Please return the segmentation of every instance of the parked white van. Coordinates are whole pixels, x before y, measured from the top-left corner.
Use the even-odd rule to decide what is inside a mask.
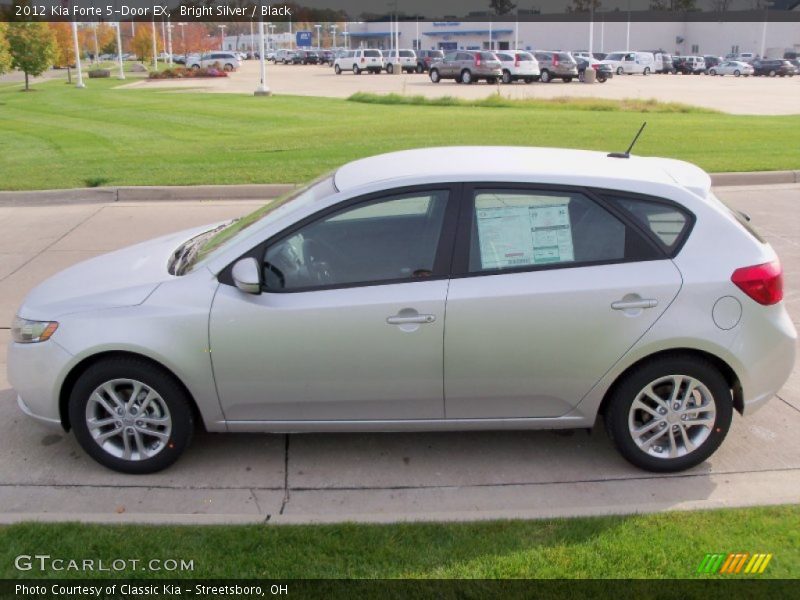
[[[609,65],[612,67],[617,75],[626,74],[637,74],[648,75],[654,72],[655,68],[655,58],[652,52],[625,51],[611,52],[601,63]]]
[[[355,75],[359,75],[362,72],[367,71],[371,73],[380,73],[384,67],[384,60],[381,50],[375,49],[357,49],[345,52],[337,56],[334,62],[334,70],[337,75],[344,71],[352,70]]]

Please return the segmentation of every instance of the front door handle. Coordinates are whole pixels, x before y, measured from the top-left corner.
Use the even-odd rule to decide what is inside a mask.
[[[634,300],[622,300],[611,303],[611,308],[615,310],[621,310],[644,309],[653,308],[658,305],[658,300],[654,299],[638,299]]]
[[[435,315],[429,314],[419,314],[415,315],[399,315],[391,316],[386,319],[387,323],[392,325],[415,324],[420,324],[433,323],[436,319]]]

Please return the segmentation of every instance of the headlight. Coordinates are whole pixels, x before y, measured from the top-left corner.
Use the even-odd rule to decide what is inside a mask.
[[[47,341],[57,329],[59,324],[56,322],[38,321],[28,320],[16,316],[12,324],[11,333],[13,341],[19,343],[32,343]]]

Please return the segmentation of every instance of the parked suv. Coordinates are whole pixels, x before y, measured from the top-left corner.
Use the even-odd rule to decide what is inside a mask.
[[[402,49],[398,50],[392,49],[384,52],[384,63],[386,71],[391,74],[398,68],[405,72],[412,73],[416,70],[417,64],[417,58],[415,52],[409,49]]]
[[[611,66],[595,59],[590,60],[583,57],[577,57],[578,79],[584,82],[586,69],[590,67],[594,69],[596,73],[596,81],[600,83],[605,83],[606,81],[614,76],[614,71]]]
[[[194,69],[213,67],[217,65],[226,71],[233,71],[240,68],[241,63],[235,52],[213,52],[200,55],[195,55],[190,58],[188,67]]]
[[[697,75],[705,72],[705,61],[703,57],[695,56],[682,56],[673,58],[673,63],[678,74],[692,74]]]
[[[416,73],[430,72],[429,71],[432,64],[441,61],[444,57],[443,51],[439,50],[417,50],[416,53],[417,58]]]
[[[509,51],[497,52],[496,54],[502,65],[502,83],[509,84],[515,81],[522,80],[528,84],[532,83],[540,75],[540,71],[538,63],[534,56],[529,52],[517,50],[515,51]]]
[[[433,83],[438,83],[442,79],[453,79],[458,83],[470,84],[482,79],[493,85],[502,76],[501,63],[493,52],[483,51],[455,51],[447,53],[442,61],[432,65],[430,71],[430,78]]]
[[[533,54],[538,63],[540,71],[540,80],[544,83],[548,83],[555,78],[561,78],[566,84],[578,77],[577,63],[569,52],[543,51],[537,51]]]
[[[707,73],[713,68],[717,66],[722,63],[724,59],[720,57],[711,55],[707,55],[703,57],[704,59],[706,70],[705,72]]]
[[[782,77],[789,76],[794,76],[796,73],[795,67],[787,60],[780,59],[770,60],[764,60],[758,59],[751,63],[754,70],[754,75],[759,76],[766,76],[773,77],[778,76]]]
[[[379,73],[383,70],[384,64],[382,50],[374,49],[359,49],[344,52],[334,60],[334,70],[337,75],[344,71],[353,71],[354,75],[359,75],[362,71],[367,71],[371,73]]]
[[[296,51],[284,49],[277,50],[275,57],[275,63],[292,64],[298,61],[298,55]]]
[[[304,65],[311,64],[320,64],[320,58],[319,54],[315,51],[311,50],[300,50],[296,52],[297,62]]]

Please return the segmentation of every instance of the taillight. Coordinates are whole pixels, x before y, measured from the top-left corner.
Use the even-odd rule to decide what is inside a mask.
[[[776,260],[772,262],[738,269],[731,275],[731,281],[753,300],[763,305],[773,305],[783,300],[783,274],[780,262]]]
[[[557,55],[553,55],[553,66],[558,66],[559,62],[558,57]]]
[[[477,54],[475,54],[475,66],[481,66],[481,57],[479,53]]]
[[[515,61],[514,65],[515,67],[519,67],[520,65],[520,56],[521,55],[517,54],[515,56]]]
[[[365,63],[366,62],[365,57],[361,57],[360,61],[361,63]]]

